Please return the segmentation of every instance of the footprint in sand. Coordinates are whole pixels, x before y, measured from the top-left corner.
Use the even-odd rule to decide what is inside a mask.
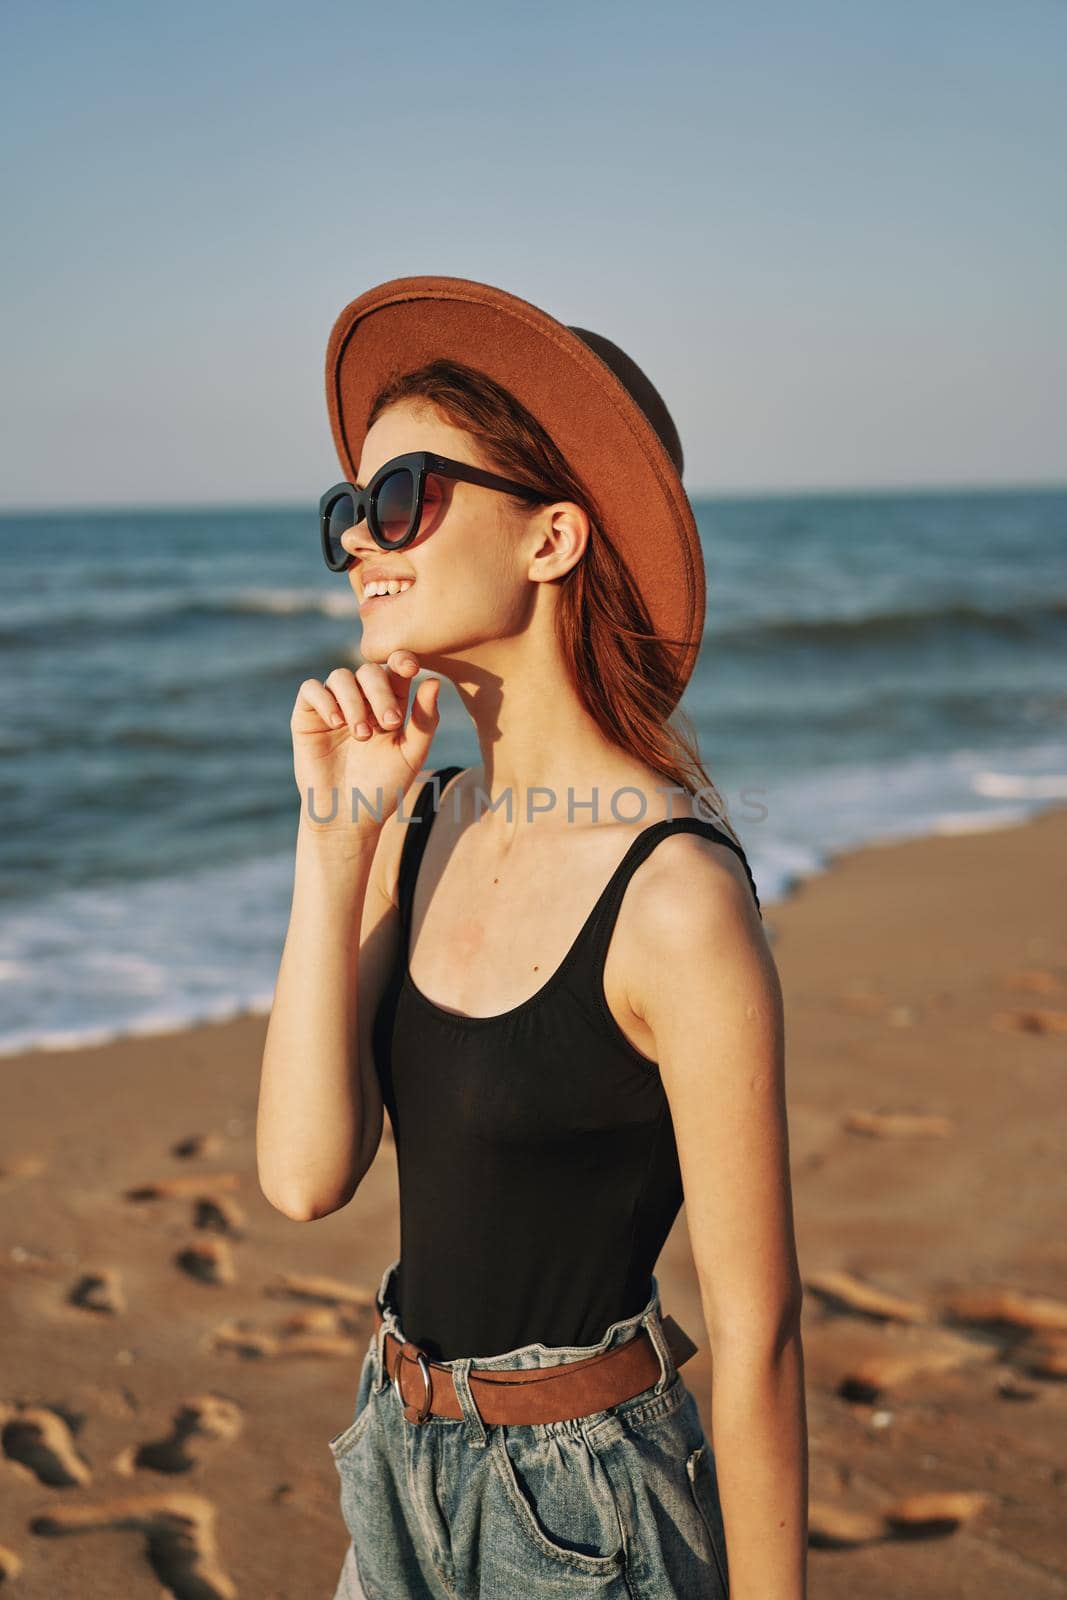
[[[154,1496],[113,1499],[93,1505],[64,1506],[35,1517],[29,1527],[34,1534],[53,1537],[103,1530],[126,1529],[142,1534],[146,1542],[146,1556],[151,1569],[173,1600],[236,1600],[237,1588],[220,1565],[215,1536],[216,1509],[213,1503],[200,1495],[173,1492]]]
[[[281,1273],[264,1291],[268,1296],[310,1301],[335,1306],[346,1306],[359,1311],[372,1311],[375,1305],[376,1291],[362,1285],[356,1285],[324,1275],[310,1275]]]
[[[204,1193],[195,1199],[193,1213],[193,1227],[237,1238],[244,1237],[246,1220],[244,1211],[235,1199],[223,1194],[213,1195]]]
[[[196,1198],[208,1194],[214,1195],[234,1193],[240,1186],[240,1174],[233,1172],[218,1172],[203,1174],[184,1174],[139,1185],[124,1191],[124,1198],[134,1202],[146,1202],[171,1198]]]
[[[43,1405],[24,1405],[0,1409],[0,1451],[7,1460],[35,1476],[40,1483],[48,1487],[64,1488],[87,1483],[92,1479],[91,1467],[77,1449],[70,1422],[58,1411]]]
[[[944,1371],[973,1362],[977,1353],[1006,1362],[1032,1376],[1058,1380],[1067,1379],[1067,1302],[999,1287],[961,1290],[945,1297],[937,1309],[884,1292],[845,1271],[829,1270],[807,1276],[804,1283],[824,1302],[830,1312],[846,1313],[884,1323],[916,1324],[937,1322],[962,1330],[969,1338],[953,1340],[939,1333],[932,1341],[914,1342],[901,1353],[867,1352],[846,1371],[836,1390],[847,1398],[868,1400],[917,1372]]]
[[[119,1272],[115,1269],[103,1268],[84,1272],[75,1283],[68,1296],[68,1303],[95,1313],[120,1314],[126,1311],[126,1301]]]
[[[240,1184],[240,1175],[231,1172],[212,1174],[189,1174],[141,1185],[124,1192],[127,1200],[140,1203],[171,1199],[192,1200],[192,1223],[195,1228],[237,1238],[245,1236],[246,1217],[241,1205],[231,1197]]]
[[[1038,1009],[1017,1009],[995,1013],[992,1019],[992,1026],[999,1031],[1020,1031],[1038,1035],[1067,1033],[1067,1010]]]
[[[912,1323],[925,1322],[928,1317],[927,1308],[922,1304],[880,1289],[849,1272],[836,1269],[830,1269],[805,1276],[805,1287],[811,1289],[833,1311],[844,1311],[876,1320]]]
[[[944,1537],[973,1521],[992,1501],[992,1497],[978,1492],[946,1491],[909,1496],[892,1503],[882,1511],[856,1511],[814,1500],[809,1507],[809,1547],[825,1549],[847,1549],[894,1540],[912,1540]]]
[[[0,1545],[0,1582],[18,1577],[22,1571],[23,1565],[21,1558],[7,1546]]]
[[[174,1414],[170,1433],[163,1438],[128,1447],[114,1461],[115,1470],[125,1476],[131,1476],[140,1468],[168,1474],[177,1474],[188,1471],[217,1446],[230,1443],[240,1435],[244,1424],[243,1412],[237,1403],[221,1395],[208,1393],[187,1399]]]
[[[1010,1328],[1029,1333],[1038,1332],[1067,1334],[1067,1302],[1050,1297],[1032,1295],[1008,1288],[994,1288],[961,1290],[947,1298],[944,1307],[946,1318],[959,1323],[983,1326],[992,1331]]]
[[[338,1308],[321,1306],[293,1315],[269,1329],[254,1326],[245,1318],[223,1324],[210,1336],[209,1347],[215,1352],[235,1354],[248,1359],[294,1357],[337,1357],[352,1359],[365,1347],[367,1336],[366,1318],[351,1318]]]
[[[808,1548],[841,1550],[876,1543],[885,1537],[884,1521],[876,1512],[855,1510],[812,1499],[809,1503],[808,1522]]]
[[[915,1337],[917,1329],[895,1330],[900,1343],[888,1343],[885,1348],[861,1350],[844,1357],[842,1375],[835,1390],[841,1397],[853,1403],[871,1405],[881,1400],[888,1392],[899,1388],[914,1378],[949,1373],[985,1360],[996,1360],[995,1352],[978,1352],[971,1341],[934,1332]]]
[[[175,1255],[174,1260],[181,1270],[198,1281],[215,1286],[232,1283],[237,1277],[230,1246],[224,1238],[199,1241],[184,1248]]]
[[[989,1505],[994,1504],[994,1497],[981,1492],[963,1491],[935,1491],[905,1497],[886,1508],[883,1515],[888,1535],[899,1539],[942,1537],[973,1521]]]
[[[1067,1335],[1050,1333],[1042,1336],[1034,1334],[1022,1340],[1014,1349],[1013,1358],[1022,1369],[1033,1376],[1060,1380],[1067,1379]]]
[[[948,1298],[944,1307],[944,1320],[978,1331],[999,1341],[1003,1357],[1033,1376],[1059,1380],[1067,1378],[1067,1302],[1044,1296],[1030,1295],[1006,1287],[961,1291]]]
[[[951,1118],[940,1115],[902,1111],[894,1112],[875,1110],[853,1109],[843,1116],[841,1125],[846,1131],[879,1138],[946,1137],[954,1132],[954,1124]]]
[[[224,1141],[220,1133],[212,1131],[206,1133],[189,1136],[175,1143],[171,1148],[171,1154],[178,1159],[211,1158],[220,1154],[224,1147]]]

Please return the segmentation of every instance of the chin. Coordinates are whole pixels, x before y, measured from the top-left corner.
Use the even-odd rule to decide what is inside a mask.
[[[438,653],[441,647],[428,641],[421,642],[419,637],[411,628],[389,627],[373,622],[364,628],[359,650],[365,660],[384,663],[392,651],[399,650],[409,650],[418,658],[421,669],[426,663],[426,659],[431,652]]]

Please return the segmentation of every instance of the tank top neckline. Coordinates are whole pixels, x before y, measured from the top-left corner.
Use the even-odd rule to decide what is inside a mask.
[[[511,1022],[531,1010],[550,996],[574,963],[604,908],[637,851],[654,833],[684,825],[714,828],[724,843],[726,836],[714,825],[701,818],[679,817],[659,820],[644,828],[633,838],[558,965],[541,986],[517,1005],[499,1013],[475,1015],[452,1011],[434,1001],[419,988],[412,975],[410,966],[411,920],[416,882],[432,820],[420,841],[407,899],[403,952],[404,984],[412,998],[427,1012],[461,1029],[477,1029]],[[435,775],[442,779],[441,789],[464,768],[457,767],[440,771]],[[425,821],[427,810],[422,805],[422,798],[430,793],[432,786],[428,783],[422,792],[417,809]],[[431,819],[437,814],[431,810],[429,814]]]

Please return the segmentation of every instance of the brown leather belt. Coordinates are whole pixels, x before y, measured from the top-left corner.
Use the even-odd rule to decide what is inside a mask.
[[[651,1388],[661,1376],[660,1359],[646,1329],[642,1327],[635,1336],[608,1352],[580,1361],[532,1369],[469,1370],[472,1397],[484,1424],[522,1425],[569,1420],[610,1408]],[[402,1403],[405,1419],[421,1424],[431,1415],[461,1420],[463,1413],[449,1368],[429,1360],[422,1349],[410,1341],[402,1343],[389,1331],[381,1341],[384,1366]],[[699,1348],[669,1315],[662,1318],[662,1327],[676,1367],[681,1367]],[[377,1338],[384,1320],[376,1302],[374,1327]],[[405,1388],[414,1398],[406,1399]]]

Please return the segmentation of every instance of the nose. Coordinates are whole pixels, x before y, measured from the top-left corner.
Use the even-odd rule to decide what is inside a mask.
[[[364,545],[361,541],[358,527],[354,525],[343,532],[339,541],[343,549],[350,555],[357,556],[370,549],[371,545]]]

